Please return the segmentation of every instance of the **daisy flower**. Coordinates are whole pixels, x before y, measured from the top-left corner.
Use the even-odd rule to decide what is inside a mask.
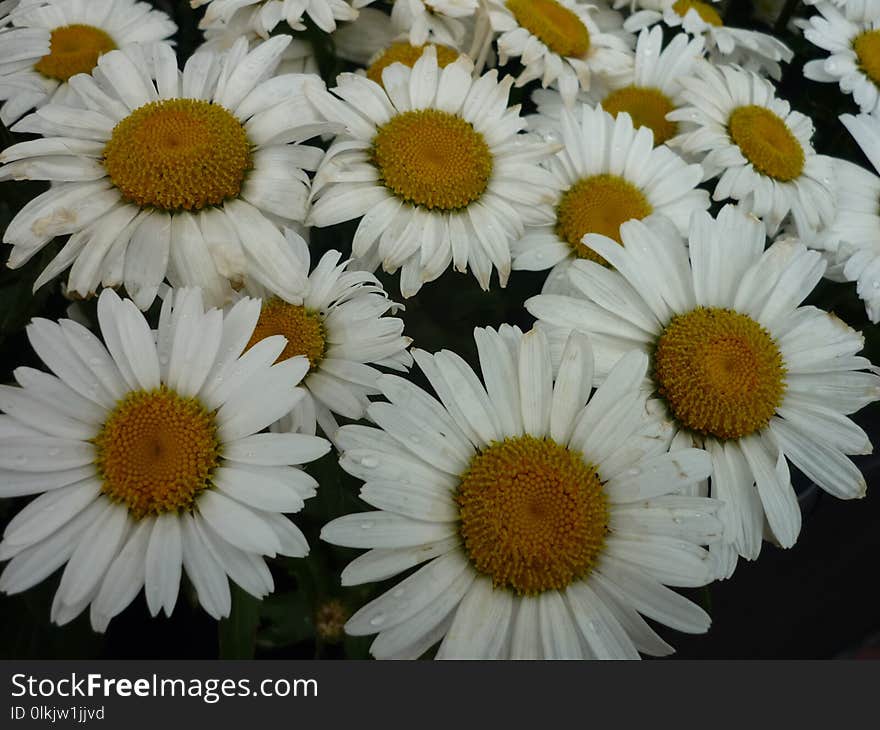
[[[548,224],[553,221],[551,205],[555,192],[552,176],[537,163],[554,152],[555,146],[536,142],[518,133],[525,125],[517,107],[507,107],[512,77],[498,82],[496,69],[474,80],[471,61],[464,56],[440,70],[436,49],[429,45],[412,69],[396,62],[382,70],[382,85],[355,74],[340,74],[333,94],[315,89],[308,97],[330,122],[344,125],[345,131],[328,150],[312,184],[313,201],[309,219],[311,225],[327,226],[362,217],[352,244],[353,256],[392,273],[401,269],[400,289],[405,298],[416,293],[424,282],[435,280],[452,264],[460,272],[469,266],[483,288],[488,289],[493,265],[498,269],[501,286],[505,286],[510,270],[510,242],[522,236],[526,225]]]
[[[149,612],[171,614],[177,600],[182,572],[186,572],[204,609],[217,620],[230,612],[228,577],[258,599],[273,591],[272,578],[262,556],[306,556],[309,547],[303,535],[282,513],[297,512],[315,491],[315,480],[295,466],[319,458],[331,448],[326,440],[303,434],[265,434],[257,433],[296,406],[304,392],[295,386],[309,369],[306,357],[271,365],[286,343],[282,337],[271,338],[242,355],[260,313],[260,301],[243,299],[225,315],[217,309],[204,310],[199,290],[180,290],[164,301],[156,336],[134,304],[105,289],[98,301],[98,316],[104,344],[86,328],[70,320],[34,320],[27,329],[31,345],[53,374],[22,366],[14,374],[21,387],[0,386],[0,471],[0,494],[5,497],[39,493],[7,526],[0,547],[0,559],[10,560],[0,579],[0,590],[7,593],[23,592],[65,565],[51,609],[52,622],[65,625],[89,606],[93,629],[100,631],[144,589]]]
[[[277,222],[303,221],[308,206],[309,182],[304,170],[316,168],[323,151],[295,144],[325,129],[302,94],[306,85],[323,85],[318,78],[310,75],[270,77],[291,37],[277,36],[249,51],[243,37],[225,55],[203,52],[192,55],[181,73],[170,46],[136,46],[102,55],[92,76],[80,74],[69,81],[77,105],[50,104],[18,122],[13,131],[41,134],[43,138],[14,145],[0,153],[0,179],[48,179],[57,184],[27,204],[9,224],[3,240],[14,245],[7,265],[17,269],[57,235],[74,234],[34,284],[36,289],[72,265],[67,290],[86,297],[99,287],[123,285],[139,308],[148,308],[165,276],[173,286],[201,286],[211,305],[221,305],[233,296],[232,284],[247,275],[285,294],[291,301],[304,294],[306,274],[289,252]]]
[[[325,434],[332,437],[338,427],[334,414],[356,420],[363,417],[369,402],[367,396],[378,393],[376,382],[380,374],[375,365],[406,372],[413,360],[407,351],[411,339],[402,335],[404,324],[400,318],[384,316],[400,307],[389,299],[378,280],[370,272],[347,270],[351,261],[341,262],[342,255],[337,251],[327,251],[310,274],[308,292],[301,303],[291,303],[256,283],[248,283],[247,290],[263,300],[259,319],[249,342],[248,348],[268,337],[283,335],[288,342],[278,361],[298,356],[308,357],[309,371],[301,384],[307,393],[302,404],[272,428],[282,431],[296,431],[314,434],[318,423]],[[286,230],[287,241],[306,272],[310,267],[310,255],[307,243],[293,231]]]
[[[808,117],[790,109],[789,102],[776,97],[772,84],[754,73],[728,66],[716,67],[704,60],[696,66],[696,76],[682,79],[682,97],[689,105],[670,112],[668,119],[688,124],[686,128],[668,143],[685,154],[701,156],[706,181],[719,176],[712,198],[719,201],[730,198],[739,201],[744,210],[762,218],[771,234],[776,231],[784,218],[791,212],[799,231],[814,231],[833,220],[835,205],[834,176],[830,158],[815,153],[811,143],[813,124]]]
[[[700,445],[712,455],[711,495],[726,504],[720,513],[725,526],[725,539],[746,559],[758,558],[765,520],[781,547],[793,546],[799,534],[802,516],[791,484],[787,459],[826,492],[844,499],[863,497],[867,488],[863,476],[847,455],[871,453],[871,444],[865,432],[846,416],[880,397],[880,377],[864,370],[873,368],[867,359],[855,355],[863,346],[863,337],[836,317],[812,306],[798,306],[821,278],[826,266],[820,254],[793,240],[775,242],[764,252],[765,230],[759,222],[732,206],[724,207],[715,221],[706,213],[694,214],[687,248],[672,226],[632,221],[622,225],[623,247],[603,236],[587,236],[588,244],[615,266],[615,272],[587,260],[574,263],[569,275],[577,297],[538,295],[525,304],[558,344],[572,329],[590,334],[596,352],[597,374],[600,378],[635,346],[652,359],[648,388],[664,402],[679,428],[672,445]]]
[[[341,581],[348,586],[387,579],[427,561],[425,565],[355,613],[344,626],[350,635],[378,634],[370,649],[376,658],[416,658],[442,639],[436,658],[636,659],[640,652],[657,656],[673,651],[638,614],[683,632],[705,633],[711,621],[703,610],[666,586],[700,586],[711,580],[708,553],[701,545],[716,539],[722,530],[715,500],[675,495],[676,490],[709,475],[710,459],[704,451],[689,448],[667,453],[662,423],[648,416],[646,398],[638,388],[648,369],[648,357],[632,351],[591,395],[593,363],[589,340],[575,333],[567,340],[555,378],[548,341],[539,329],[525,334],[505,325],[499,331],[477,328],[475,334],[483,380],[454,352],[414,352],[415,359],[440,400],[401,378],[383,375],[379,385],[389,402],[372,404],[368,414],[379,427],[345,426],[338,432],[342,468],[365,482],[359,495],[377,511],[342,516],[323,527],[321,538],[337,545],[370,549],[345,567]]]
[[[430,38],[447,45],[458,47],[464,40],[468,27],[463,19],[472,17],[478,8],[478,0],[394,0],[391,15],[392,25],[396,29],[407,33],[411,44],[423,46]]]
[[[92,72],[101,56],[114,49],[125,49],[136,43],[158,42],[176,33],[177,27],[165,13],[154,9],[149,3],[132,0],[37,0],[31,0],[11,9],[7,19],[12,25],[3,33],[0,54],[0,121],[8,127],[29,110],[41,107],[51,101],[65,103],[72,94],[68,80],[76,74]]]
[[[880,93],[877,88],[880,83],[880,8],[870,17],[863,17],[855,7],[845,6],[842,12],[826,1],[816,5],[819,14],[812,16],[805,26],[804,37],[815,45],[831,53],[828,57],[807,62],[804,66],[804,76],[817,82],[837,82],[843,92],[851,94],[863,113],[880,112]]]
[[[200,28],[205,29],[219,23],[242,23],[265,39],[279,23],[284,22],[293,30],[301,31],[307,29],[304,21],[305,15],[320,29],[327,33],[333,32],[337,26],[337,21],[351,21],[358,17],[358,10],[345,0],[190,0],[191,8],[197,8],[207,5],[204,16],[200,22]]]
[[[665,146],[654,147],[651,128],[643,125],[636,131],[628,113],[622,112],[615,118],[598,107],[581,105],[579,120],[565,108],[561,109],[560,130],[564,147],[549,163],[561,193],[555,202],[555,221],[551,224],[530,229],[512,248],[514,269],[541,270],[553,267],[543,290],[562,291],[568,286],[567,270],[574,260],[585,258],[605,264],[604,259],[582,242],[587,233],[597,233],[621,243],[620,226],[628,220],[646,218],[654,214],[667,216],[682,233],[686,232],[693,211],[706,211],[709,206],[709,193],[697,188],[703,176],[701,165],[687,163]]]
[[[675,29],[681,27],[686,34],[703,37],[711,59],[719,63],[736,63],[752,70],[769,72],[777,80],[781,75],[780,62],[789,63],[794,55],[790,48],[773,36],[756,31],[726,26],[714,4],[715,0],[616,0],[614,7],[630,6],[632,13],[622,25],[627,31],[635,32],[661,21],[667,26]]]
[[[492,30],[500,34],[497,40],[499,65],[505,65],[509,58],[519,58],[524,68],[516,82],[518,87],[540,78],[543,88],[552,85],[558,88],[566,104],[572,105],[579,88],[590,89],[593,74],[600,77],[627,71],[633,64],[631,36],[620,31],[614,32],[602,31],[592,16],[592,7],[572,0],[486,0]]]
[[[599,104],[614,117],[623,111],[629,114],[635,127],[647,127],[651,129],[655,145],[661,145],[679,133],[679,124],[665,119],[668,113],[685,104],[681,96],[681,79],[691,75],[693,68],[703,53],[703,39],[699,37],[691,39],[684,34],[677,34],[663,50],[663,33],[660,27],[642,30],[638,38],[635,54],[635,64],[632,70],[615,77],[610,77],[605,84],[593,84],[588,92],[579,92],[577,99],[581,103]],[[541,118],[529,117],[530,126],[533,121],[545,127],[546,121],[558,122],[564,103],[557,91],[536,88],[532,96]]]

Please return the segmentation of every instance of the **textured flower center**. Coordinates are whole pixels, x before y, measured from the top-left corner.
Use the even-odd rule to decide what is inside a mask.
[[[854,38],[852,45],[858,59],[859,66],[870,79],[876,84],[880,84],[880,29],[863,32]]]
[[[485,139],[471,124],[458,116],[434,109],[405,112],[394,117],[379,129],[373,141],[373,160],[380,172],[385,186],[405,201],[431,209],[454,210],[464,208],[481,197],[487,186],[493,170],[493,158]]]
[[[125,199],[142,207],[153,207],[165,210],[198,210],[210,205],[217,205],[238,195],[246,172],[251,166],[250,144],[241,123],[225,108],[207,101],[187,99],[172,99],[149,103],[135,110],[116,125],[104,150],[104,164],[111,180]]]
[[[608,521],[607,500],[595,467],[584,462],[581,454],[569,450],[549,439],[521,436],[494,443],[475,456],[461,481],[457,495],[460,514],[460,531],[467,554],[476,570],[491,577],[495,586],[508,588],[519,594],[533,595],[548,590],[559,590],[589,573],[603,550]]]
[[[723,439],[736,439],[750,434],[766,426],[782,401],[785,391],[785,365],[778,347],[768,332],[749,316],[726,309],[700,307],[688,313],[674,317],[659,339],[654,356],[654,373],[660,396],[665,399],[676,419],[687,429]]]
[[[729,117],[728,128],[730,136],[733,141],[756,170],[765,175],[780,181],[790,181],[799,177],[803,171],[805,160],[803,147],[781,118],[768,109],[755,105],[748,105],[735,108]]]
[[[564,193],[557,207],[556,234],[569,244],[578,257],[592,260],[605,265],[607,261],[580,241],[586,233],[601,234],[621,243],[620,225],[631,219],[641,219],[651,214],[652,208],[645,196],[636,186],[618,175],[600,174],[580,180]]]
[[[263,305],[258,321],[246,349],[267,337],[275,335],[282,335],[287,338],[287,345],[275,362],[280,362],[299,355],[304,355],[309,359],[311,370],[315,369],[325,356],[326,334],[323,322],[319,314],[300,305],[292,304],[274,296]]]
[[[104,30],[93,26],[81,24],[76,24],[56,28],[51,31],[50,46],[50,53],[39,60],[34,66],[35,70],[44,76],[66,82],[70,77],[80,73],[90,73],[95,67],[100,56],[116,48],[114,41]]]
[[[96,466],[103,481],[102,491],[111,501],[124,505],[135,520],[151,515],[191,510],[198,495],[210,485],[211,476],[219,461],[219,445],[214,415],[207,411],[195,398],[184,398],[163,386],[153,391],[133,391],[120,401],[110,413],[94,442],[97,450]]]
[[[582,57],[589,51],[590,45],[589,31],[576,13],[555,0],[507,0],[506,5],[515,18],[518,24],[540,40],[552,51],[563,57]]]
[[[720,16],[714,7],[708,3],[697,0],[676,0],[672,7],[675,13],[684,18],[690,10],[695,10],[701,19],[709,25],[716,26],[722,26],[723,22]]]
[[[674,104],[663,92],[656,88],[630,85],[615,91],[608,95],[602,103],[603,108],[615,117],[622,112],[627,112],[630,116],[635,127],[648,127],[654,132],[654,145],[661,145],[677,134],[677,123],[666,120],[666,115],[675,109]]]
[[[367,69],[366,73],[368,78],[381,85],[382,81],[382,73],[387,66],[398,62],[412,68],[418,60],[422,57],[424,49],[428,46],[436,47],[438,66],[442,68],[455,61],[459,56],[458,51],[445,45],[427,44],[414,46],[405,41],[392,43]]]

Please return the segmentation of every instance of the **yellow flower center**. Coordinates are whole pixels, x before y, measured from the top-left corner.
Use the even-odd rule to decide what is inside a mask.
[[[634,185],[620,176],[608,174],[600,174],[579,180],[564,193],[557,207],[556,234],[569,244],[578,257],[593,260],[606,266],[606,260],[580,241],[586,233],[602,234],[622,244],[619,228],[621,224],[631,219],[641,219],[651,214],[652,207],[642,192]]]
[[[728,126],[730,137],[758,172],[782,182],[794,180],[800,176],[804,168],[805,158],[803,147],[781,118],[765,107],[754,105],[747,105],[736,108],[729,117]]]
[[[590,49],[590,33],[576,13],[555,0],[507,0],[506,5],[520,26],[526,29],[552,51],[563,57],[583,57]]]
[[[689,430],[723,439],[734,439],[746,436],[766,426],[782,401],[785,391],[785,365],[778,347],[768,332],[749,316],[727,309],[700,307],[688,313],[674,317],[659,339],[654,356],[654,374],[660,396],[664,398],[676,419]]]
[[[287,338],[287,345],[275,362],[280,362],[299,355],[306,355],[313,371],[325,357],[326,334],[322,318],[317,312],[311,311],[300,305],[292,304],[274,296],[263,305],[258,321],[246,349],[267,337],[275,335],[282,335]]]
[[[697,0],[676,0],[672,7],[673,11],[681,17],[685,17],[689,10],[695,10],[701,19],[706,23],[713,26],[723,26],[723,22],[720,16],[716,10],[711,4]]]
[[[422,56],[425,48],[431,46],[436,48],[438,66],[442,68],[455,61],[459,56],[458,51],[445,45],[430,44],[420,45],[412,45],[405,41],[392,43],[366,70],[367,77],[382,86],[382,73],[387,66],[398,62],[412,68]]]
[[[627,112],[631,118],[635,127],[648,127],[654,132],[654,145],[661,145],[677,134],[678,126],[675,122],[666,120],[666,115],[675,109],[673,102],[659,89],[651,87],[641,87],[630,85],[610,93],[602,103],[603,108],[615,117],[622,112]]]
[[[50,46],[50,53],[39,60],[34,67],[36,71],[49,78],[65,81],[78,73],[90,73],[95,67],[100,56],[116,48],[115,42],[104,30],[93,26],[81,24],[75,24],[56,28],[51,31]]]
[[[206,101],[187,99],[172,99],[149,103],[135,110],[116,125],[104,150],[104,164],[110,178],[126,200],[142,207],[153,207],[168,211],[201,209],[238,196],[246,171],[251,167],[251,147],[241,123],[223,107]]]
[[[126,506],[133,519],[138,520],[146,516],[191,510],[198,495],[210,485],[211,476],[219,461],[219,446],[215,418],[194,398],[184,398],[163,386],[153,391],[133,391],[123,398],[110,413],[94,441],[97,453],[96,466],[103,481],[102,492],[112,501]]]
[[[466,552],[475,569],[491,577],[496,587],[508,588],[519,594],[533,595],[544,591],[562,589],[589,573],[603,550],[608,521],[607,499],[595,467],[585,462],[581,454],[571,451],[549,439],[521,436],[494,443],[475,456],[463,477],[456,496],[460,512],[460,531]]]
[[[379,129],[373,141],[372,157],[386,187],[407,202],[429,208],[451,211],[464,208],[481,197],[487,186],[493,170],[493,157],[483,136],[468,122],[458,116],[434,109],[405,112],[394,117]]]
[[[880,29],[863,32],[853,39],[852,45],[858,59],[858,64],[862,71],[876,84],[880,84]]]

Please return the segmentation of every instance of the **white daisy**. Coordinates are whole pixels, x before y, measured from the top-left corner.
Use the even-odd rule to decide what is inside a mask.
[[[552,85],[558,88],[566,104],[572,104],[579,88],[589,89],[594,75],[601,77],[626,72],[633,65],[632,36],[621,31],[615,32],[602,31],[592,16],[592,7],[572,0],[486,0],[492,30],[500,34],[497,43],[500,65],[507,63],[508,58],[518,58],[525,68],[516,81],[518,87],[540,78],[543,88]]]
[[[644,28],[639,35],[635,53],[635,64],[632,71],[608,79],[605,84],[592,84],[590,91],[580,91],[577,98],[578,102],[594,105],[600,103],[605,110],[614,116],[624,111],[629,114],[635,127],[648,127],[653,131],[654,145],[661,145],[679,133],[678,124],[665,118],[669,112],[686,104],[681,96],[683,78],[692,75],[692,69],[703,53],[703,39],[699,37],[691,39],[686,34],[677,34],[662,51],[663,31],[658,25],[650,30]],[[532,96],[540,115],[529,118],[530,127],[534,122],[543,128],[547,121],[558,122],[564,103],[557,91],[536,88]]]
[[[91,73],[102,55],[113,49],[125,49],[136,43],[158,42],[176,33],[176,26],[166,14],[153,8],[149,3],[129,0],[39,0],[23,3],[12,9],[7,19],[13,25],[3,34],[0,46],[0,120],[7,127],[29,110],[40,107],[49,102],[66,103],[72,94],[67,80],[78,73]]]
[[[408,33],[410,43],[414,45],[423,45],[431,38],[442,44],[458,47],[463,43],[468,29],[468,19],[474,15],[478,6],[478,0],[394,0],[391,15],[392,25],[397,31]]]
[[[265,39],[279,23],[284,22],[293,30],[305,30],[306,26],[304,20],[306,16],[319,28],[328,34],[337,28],[337,21],[351,21],[358,17],[357,5],[368,3],[355,1],[354,6],[346,0],[190,0],[191,7],[197,8],[208,4],[199,27],[205,29],[220,23],[244,24]]]
[[[636,130],[628,113],[622,112],[615,118],[599,107],[581,105],[579,120],[565,108],[561,109],[560,130],[564,148],[549,162],[560,192],[555,203],[555,221],[549,225],[530,229],[512,248],[514,269],[543,270],[552,267],[543,291],[567,289],[567,270],[573,261],[584,257],[604,264],[604,260],[582,242],[587,233],[597,233],[620,242],[620,225],[631,219],[644,219],[653,214],[667,216],[681,233],[686,233],[692,212],[708,210],[709,193],[696,187],[702,181],[703,171],[699,164],[688,164],[666,146],[654,147],[651,128],[645,125]]]
[[[673,111],[667,116],[671,121],[687,123],[687,127],[668,143],[688,155],[701,155],[706,180],[719,177],[712,198],[719,201],[730,198],[739,201],[744,210],[762,218],[771,234],[776,231],[784,218],[791,213],[800,231],[814,231],[833,220],[835,205],[834,176],[830,158],[815,153],[811,143],[813,124],[807,116],[791,110],[788,102],[776,97],[772,84],[754,73],[727,66],[716,67],[702,60],[696,67],[696,76],[682,79],[682,98],[690,105]]]
[[[377,279],[369,272],[348,270],[350,261],[340,263],[342,256],[338,251],[328,251],[321,258],[310,275],[308,292],[301,303],[291,303],[252,281],[247,284],[248,292],[263,299],[261,313],[248,348],[267,337],[281,334],[287,338],[287,344],[278,361],[302,355],[309,359],[309,372],[302,382],[306,395],[301,406],[274,426],[273,430],[315,433],[317,424],[331,438],[338,428],[334,413],[355,421],[363,417],[369,402],[367,396],[379,393],[375,382],[381,373],[374,365],[405,371],[412,365],[412,358],[406,350],[412,339],[403,336],[404,321],[387,315],[401,306],[390,300]],[[310,255],[307,243],[293,231],[286,230],[287,242],[307,272],[310,267]]]
[[[309,91],[309,97],[330,122],[344,124],[345,132],[330,146],[312,184],[313,203],[309,218],[311,225],[326,226],[362,217],[352,243],[353,257],[379,264],[390,274],[401,268],[400,288],[404,298],[413,295],[426,282],[438,278],[452,262],[459,272],[469,266],[483,288],[488,289],[493,265],[503,287],[510,272],[510,242],[524,234],[525,226],[550,223],[555,192],[552,176],[537,163],[552,154],[555,146],[539,143],[517,133],[526,125],[517,107],[507,107],[512,77],[498,82],[495,69],[474,80],[471,61],[464,56],[440,70],[435,47],[429,46],[412,69],[398,62],[383,69],[382,86],[356,74],[340,74],[333,95],[325,91]]]
[[[401,378],[383,375],[379,386],[389,402],[372,404],[368,413],[379,427],[345,426],[338,432],[342,468],[365,482],[359,496],[378,510],[337,518],[322,529],[321,538],[337,545],[371,549],[350,563],[341,574],[344,586],[384,580],[427,561],[425,565],[355,613],[344,626],[351,635],[378,634],[370,649],[376,658],[416,658],[441,639],[437,658],[638,658],[640,652],[659,656],[673,651],[638,614],[687,633],[705,633],[711,620],[702,609],[665,586],[701,586],[711,579],[708,552],[701,546],[716,539],[722,530],[715,500],[674,495],[675,491],[709,474],[710,459],[704,451],[690,448],[668,453],[664,422],[646,416],[647,402],[639,387],[648,369],[648,357],[637,351],[625,357],[591,397],[593,362],[589,340],[576,334],[567,340],[555,379],[548,342],[539,329],[524,335],[516,328],[504,326],[499,331],[477,328],[475,334],[483,380],[455,353],[414,351],[415,359],[440,400]]]
[[[880,203],[880,177],[852,163],[842,160],[834,160],[838,202],[834,221],[814,238],[804,242],[811,247],[825,251],[831,265],[827,275],[835,280],[857,282],[857,294],[864,302],[868,317],[875,324],[880,322]],[[880,170],[880,119],[863,114],[858,116],[842,115],[841,120],[856,140],[876,170]]]
[[[807,62],[804,66],[804,76],[817,82],[837,82],[843,92],[851,94],[863,113],[871,113],[880,111],[880,34],[880,9],[868,18],[863,18],[856,7],[845,6],[842,12],[826,1],[815,5],[820,14],[812,16],[805,26],[804,37],[815,45],[830,52],[828,57]]]
[[[633,33],[661,21],[673,29],[680,27],[690,35],[703,37],[711,60],[720,63],[735,63],[755,71],[765,72],[778,79],[781,75],[780,62],[789,63],[793,57],[793,51],[781,41],[773,36],[756,31],[726,26],[714,5],[715,0],[615,0],[615,7],[629,6],[633,12],[624,23],[624,28]]]
[[[65,625],[90,605],[92,626],[99,632],[134,599],[143,586],[151,615],[173,612],[184,570],[205,610],[217,620],[230,612],[228,577],[258,599],[273,591],[273,581],[262,555],[306,556],[309,547],[300,530],[281,513],[297,512],[315,491],[316,481],[294,465],[318,459],[331,448],[326,440],[303,434],[265,434],[257,433],[296,406],[304,392],[295,386],[309,369],[306,357],[271,365],[286,343],[282,337],[271,338],[242,355],[260,312],[259,300],[242,300],[224,316],[218,309],[204,310],[199,290],[179,290],[164,302],[156,337],[135,305],[106,289],[98,299],[98,316],[104,342],[73,320],[34,320],[27,329],[32,346],[54,375],[23,366],[14,372],[21,387],[0,386],[0,474],[0,494],[5,497],[39,493],[6,527],[0,549],[0,559],[11,560],[0,578],[0,590],[9,594],[24,591],[65,566],[51,610],[52,621]]]
[[[790,480],[786,457],[810,479],[832,495],[847,499],[865,496],[865,479],[847,455],[871,453],[871,443],[862,429],[845,416],[880,398],[880,376],[862,370],[873,368],[867,359],[855,355],[863,347],[863,337],[836,317],[812,306],[798,306],[821,278],[826,265],[819,254],[794,241],[778,241],[764,252],[765,230],[758,221],[727,205],[715,221],[706,213],[694,214],[687,248],[672,226],[632,221],[622,225],[623,246],[602,236],[587,236],[587,243],[614,265],[616,272],[589,261],[577,261],[570,270],[571,284],[579,291],[576,297],[539,295],[525,302],[527,310],[540,320],[558,346],[572,329],[590,334],[596,353],[597,374],[600,378],[635,346],[653,358],[648,389],[664,401],[679,430],[672,445],[702,445],[713,456],[711,495],[725,503],[720,515],[725,525],[725,537],[744,558],[755,559],[759,554],[765,519],[780,546],[791,547],[799,535],[801,514]]]
[[[67,289],[85,297],[101,286],[123,285],[140,308],[149,307],[164,276],[175,286],[201,286],[210,304],[219,306],[232,297],[232,285],[247,275],[293,299],[303,296],[307,275],[289,251],[277,222],[303,221],[308,206],[309,180],[304,170],[316,169],[322,150],[296,144],[325,128],[303,95],[304,87],[323,84],[313,75],[270,76],[291,38],[279,35],[249,51],[243,37],[223,56],[207,52],[192,55],[181,73],[172,49],[166,45],[136,46],[102,55],[94,74],[74,76],[69,83],[79,105],[49,104],[21,121],[12,130],[40,134],[43,138],[14,145],[0,153],[0,179],[45,179],[57,184],[25,206],[7,227],[3,240],[14,245],[8,265],[18,268],[58,235],[74,234],[34,284],[38,288],[72,265]]]

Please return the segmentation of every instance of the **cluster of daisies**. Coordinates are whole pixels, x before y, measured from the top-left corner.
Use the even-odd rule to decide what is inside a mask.
[[[175,52],[176,24],[163,12],[137,0],[5,0],[0,3],[0,119],[15,138],[0,154],[0,180],[48,181],[48,187],[18,211],[3,233],[8,267],[16,270],[52,246],[33,286],[96,302],[95,317],[73,304],[68,320],[32,319],[26,336],[45,369],[21,366],[0,389],[0,497],[36,496],[11,519],[0,542],[0,591],[18,594],[61,570],[50,619],[64,625],[85,611],[99,633],[142,592],[152,615],[172,613],[186,585],[212,618],[230,615],[230,581],[259,599],[275,589],[267,557],[305,558],[309,542],[291,518],[321,487],[303,466],[332,452],[372,510],[338,516],[320,530],[327,543],[364,550],[335,579],[347,587],[403,576],[344,623],[348,635],[377,635],[370,650],[378,658],[417,658],[436,648],[437,658],[636,658],[674,650],[644,619],[686,633],[708,630],[707,612],[674,590],[731,577],[739,559],[756,560],[766,539],[786,549],[797,541],[802,520],[789,466],[842,500],[865,496],[866,481],[849,456],[871,453],[870,439],[849,416],[880,397],[880,371],[859,354],[864,338],[832,313],[803,303],[823,277],[855,284],[872,323],[880,318],[880,177],[852,163],[816,154],[811,120],[778,96],[775,85],[792,60],[790,48],[769,34],[725,24],[723,7],[704,0],[440,0],[194,0],[205,42],[186,58]],[[880,172],[880,6],[862,0],[819,1],[794,25],[830,56],[806,64],[807,78],[838,83],[860,109],[840,120]],[[483,290],[502,288],[522,270],[544,273],[542,290],[521,304],[535,322],[529,332],[510,325],[474,329],[476,364],[449,350],[426,353],[404,333],[403,303],[450,269],[472,273]],[[310,255],[310,229],[334,228],[339,250]],[[332,44],[339,74],[322,81],[315,39]]]

